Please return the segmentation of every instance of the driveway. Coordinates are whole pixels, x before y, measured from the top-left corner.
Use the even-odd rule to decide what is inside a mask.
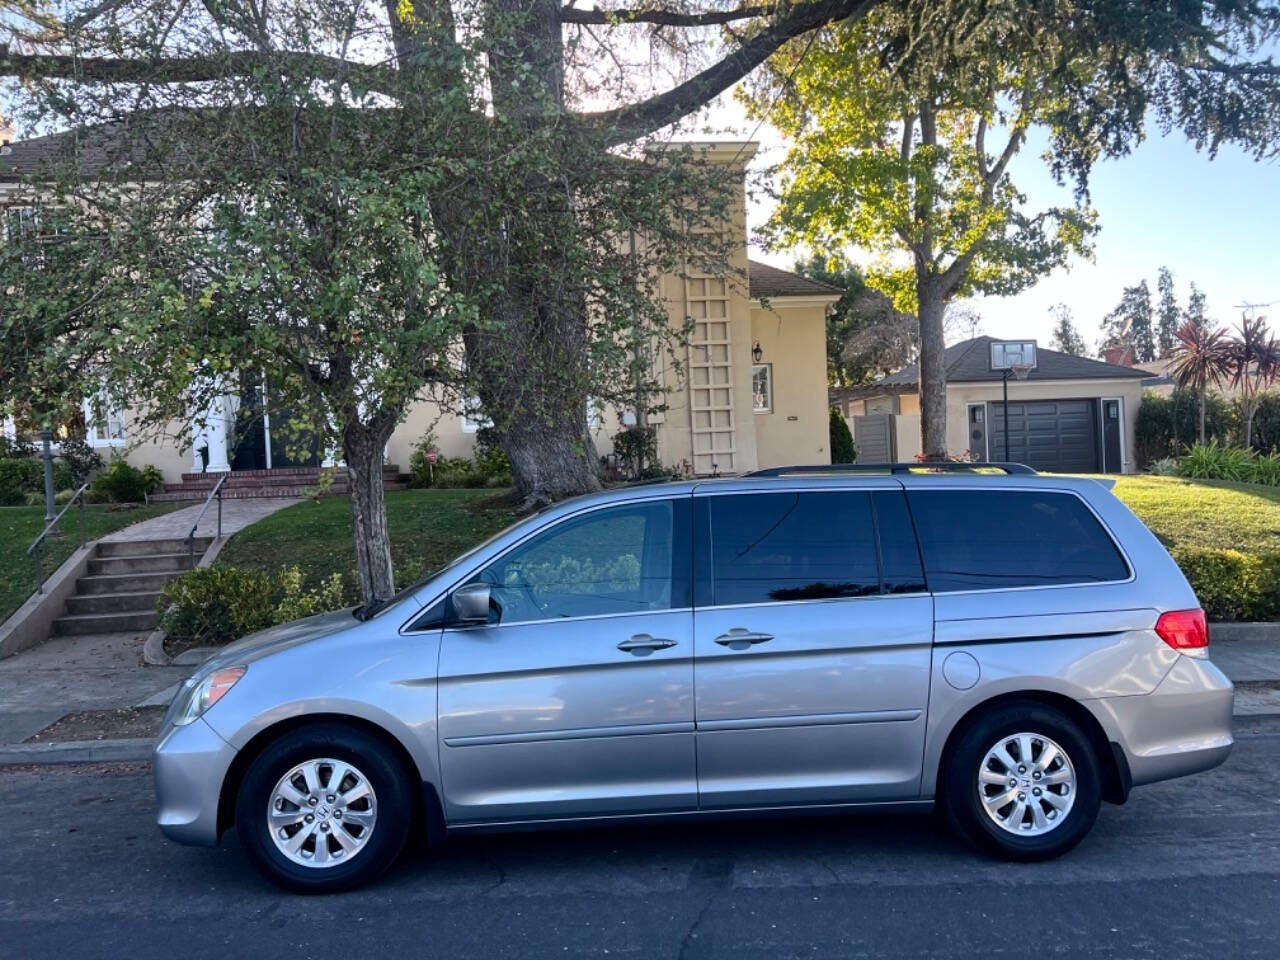
[[[0,808],[6,813],[6,881],[0,888],[0,938],[6,958],[291,958],[663,958],[992,958],[1273,958],[1280,955],[1280,717],[1239,718],[1239,744],[1226,766],[1208,774],[1137,790],[1125,807],[1104,806],[1098,825],[1079,850],[1057,862],[1017,866],[985,860],[956,845],[930,817],[825,818],[467,837],[451,840],[437,853],[413,852],[376,886],[350,894],[310,899],[284,894],[258,880],[230,835],[219,850],[187,849],[165,842],[154,828],[150,780],[145,766],[0,770]]]

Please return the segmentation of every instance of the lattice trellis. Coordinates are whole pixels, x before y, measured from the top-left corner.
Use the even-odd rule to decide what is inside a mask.
[[[686,308],[694,323],[689,342],[689,393],[695,474],[704,475],[733,472],[736,466],[735,421],[733,403],[733,367],[728,285],[725,278],[702,275],[692,275],[685,278]]]

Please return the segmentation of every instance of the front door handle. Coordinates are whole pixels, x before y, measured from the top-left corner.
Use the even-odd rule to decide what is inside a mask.
[[[751,631],[744,628],[733,628],[715,639],[715,642],[734,650],[745,650],[754,645],[774,640],[774,635],[766,633]]]
[[[639,633],[617,644],[618,649],[625,652],[630,652],[638,656],[647,656],[656,650],[665,649],[676,645],[676,640],[657,638],[645,633]]]

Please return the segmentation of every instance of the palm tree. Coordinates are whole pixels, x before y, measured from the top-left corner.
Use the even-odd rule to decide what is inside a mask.
[[[1251,447],[1251,428],[1259,391],[1274,382],[1280,372],[1280,345],[1270,333],[1264,318],[1258,317],[1253,319],[1243,318],[1238,329],[1238,335],[1229,342],[1229,363],[1232,388],[1240,390],[1244,425],[1244,447]]]
[[[1188,320],[1176,333],[1179,344],[1173,351],[1174,361],[1170,369],[1178,388],[1193,388],[1199,396],[1199,441],[1202,446],[1205,442],[1205,418],[1206,396],[1209,385],[1226,379],[1232,372],[1230,344],[1224,329],[1211,330]]]

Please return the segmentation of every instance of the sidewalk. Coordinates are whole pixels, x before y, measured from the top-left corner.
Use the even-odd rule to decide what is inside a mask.
[[[82,637],[59,637],[0,663],[0,746],[18,744],[66,714],[81,711],[168,703],[178,684],[196,669],[191,666],[154,667],[141,665],[142,636],[116,635]],[[1236,715],[1280,714],[1280,641],[1263,636],[1213,642],[1210,657],[1237,685]]]
[[[125,633],[78,636],[56,636],[26,651],[0,661],[0,745],[19,743],[68,713],[135,706],[156,701],[165,702],[195,667],[144,667],[141,654],[146,635]],[[202,506],[198,504],[122,528],[102,539],[111,542],[186,538]],[[247,499],[223,501],[222,533],[225,537],[282,508],[300,502],[295,499]],[[217,503],[213,503],[200,521],[198,536],[215,536],[217,526]]]

